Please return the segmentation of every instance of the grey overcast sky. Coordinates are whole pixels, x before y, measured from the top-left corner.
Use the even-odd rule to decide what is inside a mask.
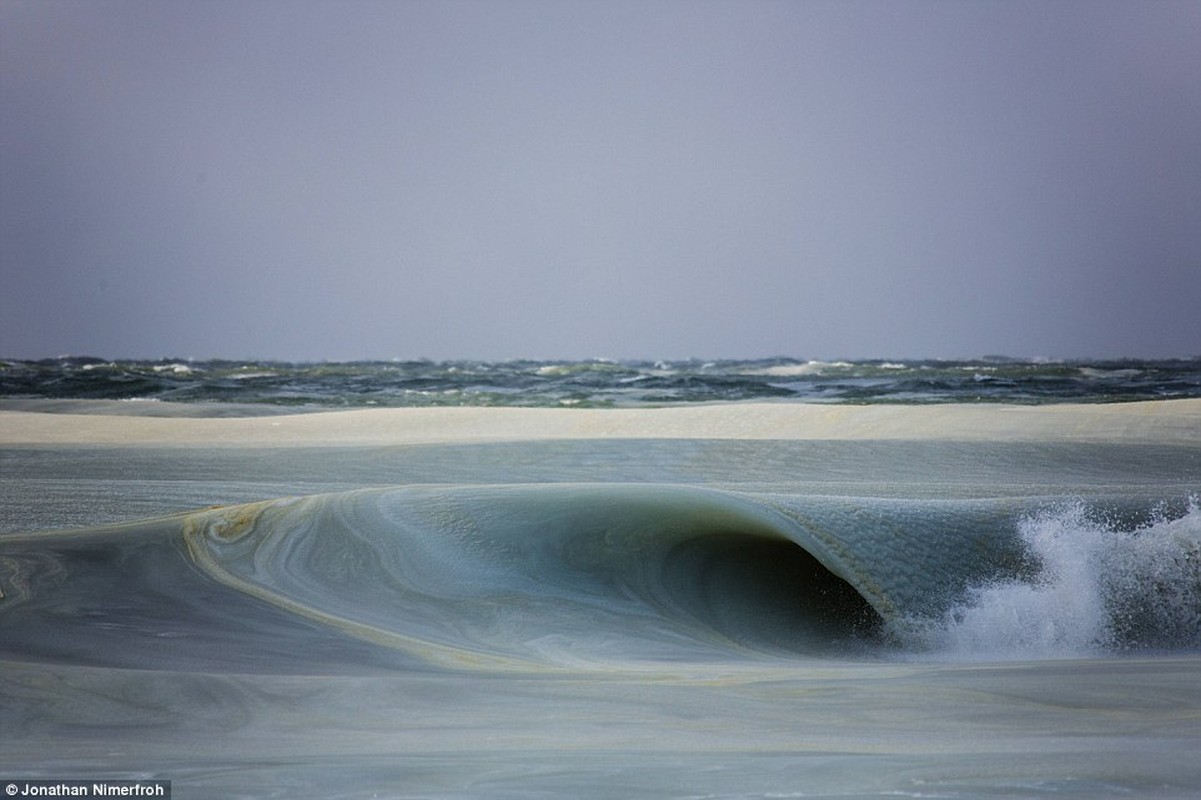
[[[872,1],[466,0],[244,0],[0,0],[0,356],[208,357],[306,359],[404,358],[967,357],[988,354],[1060,357],[1169,357],[1201,354],[1201,1]]]

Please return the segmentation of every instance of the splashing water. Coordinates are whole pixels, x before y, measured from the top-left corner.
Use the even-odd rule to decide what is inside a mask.
[[[1111,521],[1099,517],[1078,503],[1023,518],[1018,529],[1035,566],[1033,575],[1024,579],[996,581],[971,588],[966,599],[936,622],[913,626],[904,637],[921,650],[972,657],[999,658],[1065,658],[1141,650],[1189,650],[1201,648],[1201,509],[1192,497],[1183,516],[1171,520],[1161,511],[1147,524],[1133,530],[1121,530]]]

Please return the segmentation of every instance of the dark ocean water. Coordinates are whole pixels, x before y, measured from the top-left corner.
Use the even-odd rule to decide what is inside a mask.
[[[542,406],[623,407],[705,402],[766,400],[838,403],[1000,403],[1113,402],[1201,397],[1201,359],[1093,361],[1023,361],[996,357],[965,361],[815,361],[786,358],[702,361],[374,361],[294,363],[263,361],[119,360],[72,357],[34,361],[0,360],[0,399],[88,399],[153,400],[190,403],[241,403],[294,407]]]

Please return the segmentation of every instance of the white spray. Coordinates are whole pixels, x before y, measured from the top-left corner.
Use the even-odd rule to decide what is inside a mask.
[[[904,636],[923,650],[975,658],[1063,658],[1139,649],[1190,650],[1201,648],[1201,509],[1193,498],[1184,516],[1169,521],[1162,513],[1145,526],[1132,531],[1120,531],[1079,504],[1040,513],[1023,520],[1018,530],[1040,568],[1032,579],[999,581],[973,587],[964,600],[936,623],[917,626]]]

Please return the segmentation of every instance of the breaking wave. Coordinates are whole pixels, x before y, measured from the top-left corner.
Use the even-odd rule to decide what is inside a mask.
[[[266,641],[279,656],[272,669],[304,670],[313,629],[397,655],[400,663],[450,669],[539,670],[567,667],[640,668],[650,665],[832,657],[921,658],[927,655],[993,659],[1084,656],[1131,651],[1201,648],[1201,512],[1194,501],[1158,507],[1148,498],[1101,506],[1033,498],[953,500],[835,497],[644,484],[415,485],[368,489],[215,508],[151,521],[8,541],[0,567],[0,609],[13,648],[24,638],[84,663],[134,656],[130,647],[152,647],[155,661],[170,660],[173,647],[193,666],[224,656],[205,642]],[[325,660],[356,659],[353,648],[333,644]],[[135,630],[152,631],[139,639],[117,639]],[[246,604],[275,610],[266,617]],[[65,607],[90,609],[64,616]]]
[[[1161,509],[1147,523],[1125,531],[1079,503],[1048,512],[1027,501],[913,501],[740,493],[674,486],[545,485],[368,490],[214,511],[187,519],[184,536],[195,561],[226,584],[297,613],[440,664],[503,665],[621,660],[631,662],[863,652],[947,652],[998,657],[1013,655],[1055,657],[1146,648],[1189,649],[1201,646],[1201,514],[1194,503],[1176,520]]]

